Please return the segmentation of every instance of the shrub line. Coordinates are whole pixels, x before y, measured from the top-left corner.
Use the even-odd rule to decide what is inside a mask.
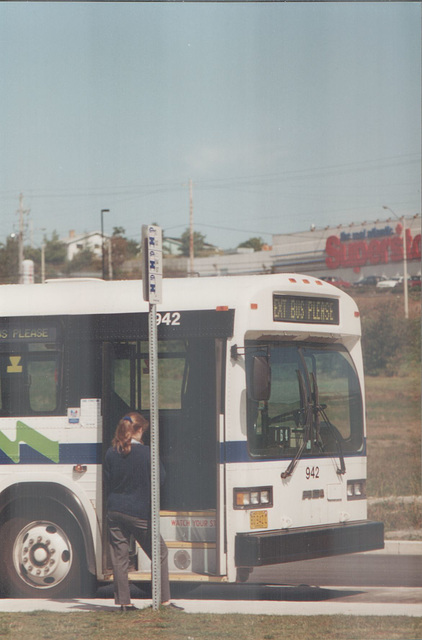
[[[412,495],[410,496],[398,496],[376,497],[372,498],[368,497],[368,504],[372,505],[381,504],[386,503],[384,502],[397,503],[409,504],[416,503],[422,503],[422,495]]]

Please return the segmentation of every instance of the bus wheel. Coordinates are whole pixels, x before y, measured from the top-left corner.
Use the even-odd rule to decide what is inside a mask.
[[[78,556],[79,536],[71,523],[56,516],[35,517],[28,514],[23,517],[12,517],[1,527],[0,536],[2,543],[0,566],[2,575],[2,581],[8,595],[40,598],[76,595],[80,585],[80,560]]]

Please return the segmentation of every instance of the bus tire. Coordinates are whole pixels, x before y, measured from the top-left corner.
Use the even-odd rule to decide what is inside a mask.
[[[23,513],[9,518],[0,529],[0,538],[2,545],[0,552],[0,565],[3,587],[8,596],[15,597],[47,598],[81,596],[81,566],[84,561],[84,553],[80,536],[75,523],[66,514],[60,514],[56,507],[54,515],[52,509],[36,510],[26,509]]]

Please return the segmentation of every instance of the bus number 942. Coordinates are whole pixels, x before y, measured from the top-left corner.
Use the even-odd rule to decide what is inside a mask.
[[[308,467],[310,466],[306,467],[306,479],[316,478],[320,478],[319,477],[320,470],[318,466]]]
[[[167,312],[162,314],[158,311],[156,316],[157,320],[157,326],[164,324],[168,326],[180,326],[180,319],[181,315],[180,312]]]

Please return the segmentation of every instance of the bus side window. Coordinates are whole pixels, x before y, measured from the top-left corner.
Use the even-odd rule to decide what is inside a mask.
[[[42,414],[50,414],[58,411],[60,382],[61,378],[59,369],[60,355],[58,351],[49,351],[40,349],[39,345],[22,345],[19,350],[8,351],[0,354],[0,415],[5,416],[33,415]]]
[[[159,387],[159,410],[180,410],[182,401],[183,385],[186,357],[186,344],[180,340],[163,340],[158,343],[158,377],[160,382]],[[138,392],[139,400],[139,408],[146,410],[150,410],[150,390],[149,385],[150,367],[148,347],[148,343],[142,342],[139,360],[139,367],[140,373],[139,377],[140,389]]]
[[[56,410],[57,406],[58,375],[56,357],[49,359],[31,359],[28,363],[29,401],[29,406],[32,412],[51,412]]]
[[[129,358],[120,358],[113,361],[113,390],[121,401],[123,401],[127,407],[136,406],[136,401],[131,396],[131,362]]]
[[[20,414],[24,414],[28,411],[26,399],[26,391],[27,387],[24,383],[26,376],[24,362],[22,354],[18,355],[15,351],[7,351],[1,353],[0,357],[1,401],[1,416],[11,416]]]

